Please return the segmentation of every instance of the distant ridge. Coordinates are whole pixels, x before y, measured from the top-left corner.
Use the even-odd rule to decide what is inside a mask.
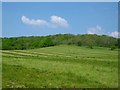
[[[110,36],[104,35],[88,34],[76,34],[78,35],[70,34],[56,34],[56,35],[40,36],[21,36],[19,37],[1,38],[2,40],[2,48],[0,49],[7,50],[20,50],[29,49],[40,48],[45,47],[54,46],[62,44],[72,45],[81,46],[87,46],[91,48],[93,48],[95,46],[102,47],[106,47],[110,48],[112,47],[116,48],[120,48],[120,42],[119,44],[120,38],[115,38]]]

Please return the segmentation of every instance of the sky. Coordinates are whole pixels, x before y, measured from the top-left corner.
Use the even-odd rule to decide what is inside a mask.
[[[2,37],[2,3],[0,1],[0,37]]]
[[[118,31],[118,3],[116,2],[15,2],[3,2],[2,5],[2,37],[9,37],[28,36],[42,36],[58,34],[96,34],[100,35],[102,34],[109,35],[114,37],[118,37],[119,32]]]
[[[119,0],[0,0],[3,2],[119,2]]]

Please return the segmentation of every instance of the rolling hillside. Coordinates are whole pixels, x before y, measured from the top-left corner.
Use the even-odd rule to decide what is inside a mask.
[[[17,87],[22,88],[20,87],[29,88],[39,87],[42,88],[70,88],[78,87],[81,88],[102,88],[106,87],[109,88],[113,88],[118,87],[118,51],[116,50],[111,51],[110,48],[101,48],[96,47],[93,49],[88,48],[84,47],[73,46],[65,45],[60,45],[56,46],[50,47],[36,49],[22,50],[2,50],[3,60],[3,87],[12,87],[16,88]]]
[[[88,48],[93,48],[97,46],[98,47],[103,47],[116,48],[120,48],[120,43],[117,41],[120,41],[120,38],[115,38],[105,35],[99,35],[93,34],[95,35],[89,34],[80,34],[76,35],[72,34],[56,34],[56,35],[40,36],[33,36],[25,37],[27,36],[19,37],[14,37],[6,38],[2,38],[2,49],[0,46],[0,49],[5,50],[20,50],[33,49],[47,47],[51,46],[64,45],[64,44],[68,45],[85,46],[90,47]]]

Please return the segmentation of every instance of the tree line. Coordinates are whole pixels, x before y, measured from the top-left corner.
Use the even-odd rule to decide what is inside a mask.
[[[92,49],[93,48],[96,46],[101,47],[106,47],[111,48],[111,50],[115,49],[116,48],[120,48],[120,42],[119,44],[120,39],[119,38],[115,38],[105,35],[88,34],[81,34],[83,35],[79,34],[78,35],[68,34],[56,34],[56,35],[40,36],[34,36],[24,37],[26,36],[18,37],[2,38],[1,37],[2,41],[2,48],[0,49],[5,50],[22,50],[29,49],[40,48],[45,47],[54,46],[62,44],[72,45],[81,46],[86,46]]]

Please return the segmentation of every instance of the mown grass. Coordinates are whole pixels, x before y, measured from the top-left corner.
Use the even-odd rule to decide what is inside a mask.
[[[3,87],[20,88],[75,88],[114,88],[118,87],[118,51],[116,50],[111,51],[109,48],[97,48],[91,49],[84,47],[62,45],[61,45],[59,46],[49,47],[37,49],[25,50],[4,50],[2,51],[3,55]]]

